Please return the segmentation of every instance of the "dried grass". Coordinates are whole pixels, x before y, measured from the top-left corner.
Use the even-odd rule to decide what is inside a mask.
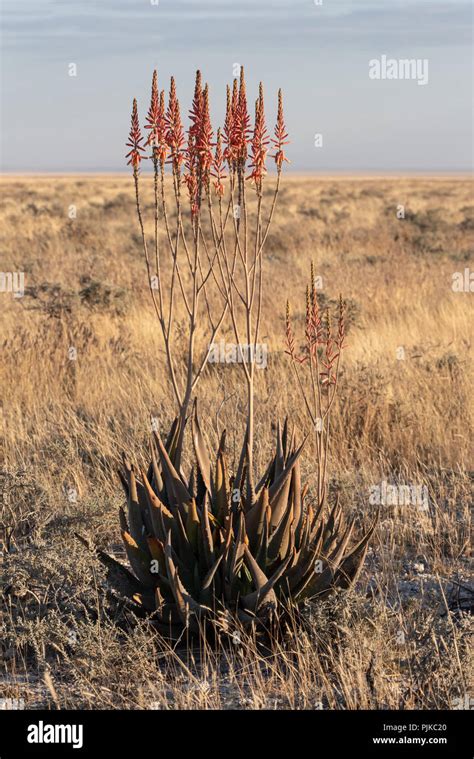
[[[72,537],[75,530],[98,536],[108,547],[119,542],[115,511],[122,498],[114,472],[122,447],[141,457],[146,448],[150,412],[164,426],[170,422],[171,390],[164,383],[164,362],[135,233],[129,229],[134,200],[128,177],[81,178],[6,179],[0,212],[4,270],[26,272],[27,295],[20,301],[2,293],[3,359],[0,371],[3,391],[2,490],[5,494],[1,506],[4,588],[1,610],[2,697],[25,698],[27,707],[43,704],[94,708],[449,708],[473,692],[468,655],[468,571],[471,488],[472,382],[470,294],[451,291],[451,275],[467,266],[472,233],[470,187],[464,180],[323,180],[287,178],[280,197],[280,212],[267,242],[266,274],[269,285],[263,307],[262,334],[269,344],[269,367],[256,375],[256,428],[260,431],[254,466],[261,469],[272,448],[270,422],[289,411],[301,429],[308,425],[284,351],[284,302],[301,303],[293,318],[303,326],[305,315],[300,293],[312,257],[324,282],[323,296],[335,300],[341,291],[354,306],[332,424],[331,487],[339,486],[344,507],[367,526],[370,520],[369,489],[382,481],[426,485],[431,502],[427,513],[410,506],[386,506],[358,588],[345,599],[335,598],[318,609],[308,608],[309,627],[292,638],[284,651],[264,652],[247,640],[228,650],[196,652],[194,661],[159,646],[145,623],[133,620],[104,591],[102,574]],[[208,366],[200,381],[201,412],[211,416],[209,443],[215,446],[223,424],[233,431],[228,446],[238,454],[246,416],[238,366]],[[98,284],[99,307],[81,296],[86,275]],[[406,202],[415,216],[397,221],[396,205]],[[68,206],[77,206],[77,219],[68,219]],[[69,347],[77,348],[77,361],[68,360]],[[101,293],[123,293],[118,301]],[[313,477],[307,458],[305,477]],[[396,359],[401,346],[406,359]]]

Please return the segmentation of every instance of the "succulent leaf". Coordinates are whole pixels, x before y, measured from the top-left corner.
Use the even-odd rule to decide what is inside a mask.
[[[184,626],[194,635],[202,635],[209,626],[216,632],[232,629],[232,625],[257,626],[267,631],[270,620],[303,599],[320,599],[336,587],[347,588],[357,581],[378,517],[366,533],[351,547],[355,525],[345,518],[337,497],[328,514],[324,491],[315,503],[308,502],[308,487],[301,483],[300,458],[306,439],[297,446],[294,431],[290,437],[287,420],[277,427],[276,451],[258,485],[254,487],[246,435],[235,479],[229,478],[225,450],[225,430],[221,437],[214,465],[210,461],[195,405],[192,420],[192,434],[197,476],[185,478],[178,464],[181,426],[176,418],[164,444],[155,432],[151,446],[151,460],[147,472],[137,470],[125,458],[121,478],[127,497],[127,515],[122,507],[119,512],[121,531],[132,572],[103,551],[95,552],[107,568],[108,579],[121,594],[132,600],[133,608],[144,613],[153,612],[150,619],[160,632],[176,640]],[[233,498],[236,489],[240,498]]]

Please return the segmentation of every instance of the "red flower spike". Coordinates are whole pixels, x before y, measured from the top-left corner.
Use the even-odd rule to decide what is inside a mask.
[[[185,152],[185,168],[186,170],[183,176],[185,182],[188,190],[192,219],[197,215],[199,205],[198,200],[199,187],[197,175],[197,153],[195,145],[195,137],[189,130],[188,135],[188,140]]]
[[[221,131],[219,127],[217,131],[217,140],[212,169],[210,173],[215,178],[214,185],[215,191],[218,196],[222,197],[224,193],[224,188],[223,181],[227,176],[223,173],[224,165],[224,157],[222,149],[222,144]]]
[[[208,183],[209,175],[213,162],[213,132],[210,119],[209,102],[209,95],[207,83],[202,93],[202,109],[196,146],[198,154],[199,167],[203,182]]]
[[[125,146],[132,148],[125,157],[128,158],[127,165],[132,165],[134,171],[138,170],[141,160],[145,157],[140,154],[145,150],[140,144],[142,142],[143,138],[141,134],[138,115],[137,102],[135,98],[133,102],[131,120],[131,126],[129,135],[129,139]]]
[[[189,115],[191,123],[188,133],[188,141],[185,153],[186,157],[186,173],[184,178],[188,188],[190,199],[192,217],[196,216],[200,209],[203,186],[208,192],[210,171],[213,163],[212,139],[213,133],[210,120],[209,107],[208,86],[202,87],[201,73],[197,70],[193,102]]]
[[[165,112],[164,91],[159,95],[158,91],[157,72],[153,71],[152,88],[150,105],[146,122],[145,129],[150,130],[147,140],[145,144],[153,147],[153,157],[158,160],[163,168],[168,152],[168,146],[166,141],[167,129],[165,119]]]
[[[234,116],[232,104],[230,87],[227,84],[226,89],[226,112],[222,136],[223,137],[223,141],[226,146],[223,153],[223,159],[229,162],[229,166],[232,162],[231,149],[231,143],[232,137]]]
[[[285,155],[283,148],[283,146],[290,143],[287,139],[288,135],[284,121],[282,97],[281,88],[278,92],[278,107],[277,120],[274,132],[275,137],[272,141],[276,151],[273,157],[280,173],[283,162],[289,162],[289,159]]]
[[[166,142],[170,150],[171,156],[170,160],[173,165],[173,169],[179,174],[184,157],[184,132],[181,120],[179,102],[176,93],[176,89],[174,77],[171,77],[170,89],[168,107],[165,119],[166,125]]]
[[[231,99],[229,88],[228,90],[227,110],[225,128],[225,137],[226,147],[224,151],[224,158],[228,163],[230,169],[235,170],[238,156],[238,149],[239,131],[238,122],[239,116],[238,112],[239,108],[239,95],[238,80],[234,77]]]
[[[151,130],[146,141],[146,145],[153,144],[156,139],[156,132],[159,120],[159,99],[157,79],[157,72],[156,69],[153,73],[150,105],[146,121],[145,129]]]
[[[265,164],[269,141],[265,122],[264,107],[263,86],[260,82],[259,91],[259,96],[255,106],[255,122],[251,148],[251,162],[250,166],[253,170],[248,179],[254,180],[257,189],[261,189],[262,181],[263,177],[267,172]]]
[[[247,148],[250,132],[251,134],[250,122],[250,118],[247,107],[246,86],[245,81],[244,66],[240,67],[240,78],[238,94],[238,101],[236,104],[236,113],[233,144],[234,142],[236,157],[241,163],[245,163],[247,156]]]
[[[189,116],[191,123],[189,133],[197,138],[201,127],[203,103],[203,94],[201,82],[201,73],[198,69],[196,73],[194,96]]]

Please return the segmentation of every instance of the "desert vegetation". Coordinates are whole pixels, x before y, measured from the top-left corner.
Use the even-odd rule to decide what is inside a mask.
[[[304,600],[320,601],[335,589],[350,588],[359,575],[379,514],[368,532],[351,544],[355,520],[344,520],[338,492],[332,505],[327,497],[330,413],[335,400],[345,333],[345,303],[340,296],[337,331],[332,326],[330,306],[321,315],[313,266],[306,295],[305,348],[298,356],[287,303],[286,320],[287,348],[315,434],[317,490],[311,504],[306,483],[302,486],[300,459],[307,438],[299,445],[286,417],[283,429],[278,421],[275,453],[261,478],[255,479],[254,448],[258,439],[254,426],[255,375],[258,351],[266,359],[266,345],[258,344],[264,287],[264,249],[275,211],[288,136],[284,121],[282,92],[278,93],[277,117],[273,140],[268,136],[263,86],[260,82],[253,125],[249,114],[244,68],[227,88],[225,126],[214,135],[210,114],[209,91],[197,70],[186,144],[175,82],[172,77],[167,107],[164,90],[159,94],[157,72],[153,73],[150,104],[145,127],[149,132],[144,148],[137,104],[133,99],[127,158],[132,168],[137,212],[149,288],[165,348],[167,375],[175,396],[177,414],[165,440],[155,428],[150,443],[151,460],[146,471],[129,462],[126,453],[120,474],[127,498],[127,510],[120,509],[120,529],[132,572],[101,548],[97,553],[118,593],[125,597],[137,612],[146,612],[155,629],[178,643],[189,633],[207,643],[209,630],[218,644],[223,634],[234,637],[247,627],[271,640],[288,629],[287,620]],[[223,363],[229,363],[228,350],[243,372],[247,398],[245,431],[238,461],[230,471],[223,429],[214,467],[206,445],[206,421],[202,430],[197,411],[196,387],[215,350],[215,340],[228,314],[236,342],[227,344]],[[153,263],[142,208],[140,166],[148,157],[153,163],[154,212]],[[264,188],[269,144],[273,145],[277,177],[267,210]],[[185,440],[193,396],[192,435],[194,459],[188,474],[184,471]],[[309,366],[313,399],[312,409],[298,367]],[[176,328],[177,299],[186,315],[181,335]],[[203,324],[208,336],[197,359],[197,335]],[[174,232],[169,220],[170,204],[177,210]],[[165,182],[165,167],[170,166],[173,193]],[[175,357],[180,343],[184,343],[184,363]],[[189,216],[183,209],[183,188],[187,189]],[[163,237],[168,254],[168,265],[163,261]],[[250,197],[247,182],[253,185]]]
[[[5,178],[1,205],[3,270],[26,272],[23,298],[2,291],[2,498],[0,522],[2,546],[2,689],[7,698],[24,699],[25,705],[88,708],[462,708],[472,695],[468,640],[472,590],[468,568],[472,466],[470,439],[472,432],[471,293],[452,290],[453,275],[469,267],[472,245],[473,212],[470,183],[460,178],[375,179],[287,176],[278,191],[278,210],[269,229],[262,258],[266,283],[261,300],[260,341],[268,347],[266,366],[255,368],[252,382],[254,431],[253,467],[263,474],[283,433],[277,424],[288,416],[300,439],[308,435],[299,463],[309,493],[321,493],[317,462],[326,459],[328,503],[338,497],[342,517],[364,536],[380,514],[355,586],[303,604],[300,619],[290,614],[285,634],[262,644],[254,627],[240,629],[222,645],[167,640],[113,591],[100,562],[74,535],[125,562],[117,516],[125,498],[116,474],[124,451],[140,473],[149,470],[150,434],[166,435],[176,416],[176,395],[169,379],[169,361],[144,265],[142,231],[135,221],[136,197],[131,176]],[[337,395],[331,406],[331,443],[327,454],[318,446],[317,413],[305,402],[295,370],[306,383],[311,366],[293,361],[305,352],[308,306],[304,291],[312,261],[319,305],[337,327],[342,292],[346,343],[338,372]],[[225,428],[228,464],[237,472],[249,416],[249,383],[242,380],[246,369],[237,362],[204,362],[199,379],[198,427],[208,449],[216,455]],[[186,378],[188,316],[184,301],[177,299],[172,323],[177,335],[172,364]],[[140,190],[145,234],[154,241],[155,192],[152,163],[142,170]],[[225,318],[216,339],[235,343],[233,320]],[[188,472],[194,460],[191,432],[182,453],[182,465]],[[215,287],[209,306],[219,315],[227,294]],[[206,351],[210,335],[204,329],[196,334],[196,350]],[[169,207],[169,226],[179,230],[179,210]],[[270,173],[265,180],[271,198],[279,176]],[[182,269],[183,288],[192,287],[192,273]],[[249,213],[255,213],[259,198],[249,192]],[[164,178],[165,192],[173,194],[173,177]]]

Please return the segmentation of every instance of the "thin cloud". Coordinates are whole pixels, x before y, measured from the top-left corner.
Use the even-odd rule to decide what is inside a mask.
[[[419,168],[466,168],[470,162],[470,94],[471,8],[464,0],[389,0],[359,0],[352,2],[325,0],[321,7],[308,0],[160,0],[158,7],[145,0],[83,0],[78,3],[50,0],[2,0],[3,86],[2,139],[5,170],[122,168],[123,136],[127,129],[129,100],[136,94],[142,107],[147,101],[151,70],[157,66],[163,83],[175,72],[183,102],[191,95],[193,72],[200,65],[214,93],[222,93],[235,61],[247,65],[250,93],[256,90],[258,77],[263,77],[269,97],[268,115],[273,118],[274,94],[280,84],[284,89],[292,140],[290,169],[375,168],[390,159],[394,169],[411,164]],[[368,60],[380,56],[430,58],[430,85],[420,89],[415,82],[370,82],[367,75]],[[325,131],[324,150],[318,152],[313,146],[316,131]],[[75,81],[67,76],[68,61],[77,62],[79,75]],[[107,124],[107,138],[99,142],[101,133],[95,124]],[[223,118],[217,104],[216,119]]]

